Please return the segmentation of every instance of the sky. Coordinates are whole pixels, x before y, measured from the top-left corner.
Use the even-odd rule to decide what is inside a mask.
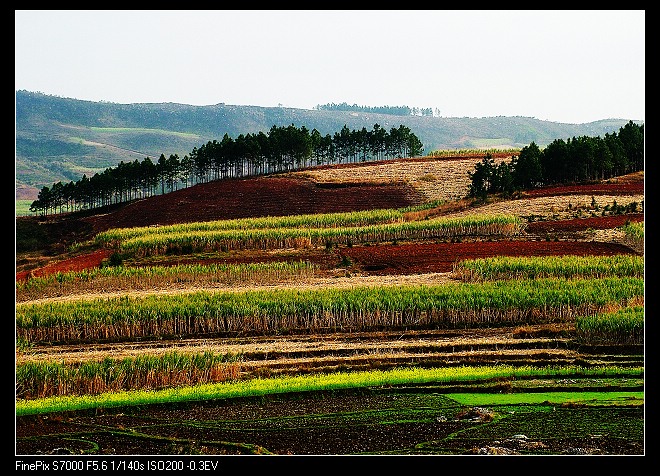
[[[344,102],[364,106],[403,106],[431,109],[443,117],[525,116],[555,122],[576,124],[611,118],[645,120],[645,10],[42,10],[15,10],[15,89],[83,100],[123,103],[176,103],[194,105],[227,104],[312,109],[319,105]]]

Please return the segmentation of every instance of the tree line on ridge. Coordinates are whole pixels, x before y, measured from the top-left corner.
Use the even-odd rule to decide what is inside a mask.
[[[471,180],[468,196],[483,199],[490,194],[500,193],[506,195],[518,191],[553,185],[574,184],[600,180],[644,170],[644,125],[638,125],[630,121],[617,132],[606,134],[604,138],[583,136],[566,140],[556,139],[541,150],[534,142],[520,150],[520,154],[508,162],[500,162],[497,166],[491,155],[487,154],[481,162],[476,165],[474,171],[468,172]]]
[[[406,126],[392,127],[389,132],[376,123],[370,132],[364,127],[360,130],[351,130],[345,125],[338,133],[322,135],[316,128],[310,132],[305,126],[299,128],[292,124],[286,127],[272,126],[268,133],[241,134],[234,139],[225,134],[221,141],[210,141],[181,158],[176,153],[167,158],[162,154],[156,163],[148,157],[141,161],[122,162],[116,167],[107,169],[88,178],[85,174],[79,181],[66,183],[58,182],[51,187],[43,187],[35,201],[31,204],[30,211],[44,215],[97,208],[170,192],[179,188],[221,179],[245,177],[292,171],[311,166],[374,161],[419,156],[423,151],[423,145],[417,136]]]

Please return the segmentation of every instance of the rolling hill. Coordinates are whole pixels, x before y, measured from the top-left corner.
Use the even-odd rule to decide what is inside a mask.
[[[451,118],[447,117],[401,116],[360,112],[295,109],[291,108],[230,105],[222,103],[206,106],[165,103],[154,104],[148,103],[124,104],[86,101],[47,95],[38,92],[16,91],[16,158],[15,166],[17,199],[35,200],[41,187],[58,182],[78,181],[85,173],[88,177],[120,163],[177,154],[182,157],[209,141],[220,140],[226,134],[233,138],[241,134],[267,132],[274,126],[282,127],[292,124],[332,135],[346,125],[350,130],[371,129],[376,123],[387,130],[404,124],[422,141],[425,153],[442,149],[509,148],[526,146],[533,142],[542,147],[556,139],[578,136],[599,136],[617,131],[631,119],[606,119],[586,124],[565,124],[524,117]]]

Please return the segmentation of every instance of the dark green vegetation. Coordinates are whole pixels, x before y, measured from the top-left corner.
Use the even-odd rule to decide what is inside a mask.
[[[169,103],[159,104],[120,104],[77,100],[24,91],[16,91],[16,197],[35,199],[40,188],[59,182],[77,181],[85,174],[89,177],[121,162],[142,161],[146,156],[155,161],[162,155],[187,155],[194,148],[213,140],[220,141],[224,135],[235,138],[242,134],[265,132],[272,128],[303,124],[310,130],[317,129],[322,135],[333,134],[346,126],[351,130],[371,129],[376,122],[386,130],[403,125],[413,130],[422,143],[426,153],[439,149],[467,149],[484,147],[519,148],[534,142],[541,148],[558,138],[581,136],[599,136],[616,131],[633,118],[607,119],[586,124],[563,124],[524,117],[458,118],[389,115],[369,112],[311,110],[228,105],[196,106]]]
[[[85,237],[91,233],[91,226],[81,220],[71,220],[65,223],[50,222],[39,222],[35,220],[16,220],[15,232],[16,244],[16,253],[23,253],[40,250],[43,250],[44,254],[55,256],[66,251],[69,246],[78,241],[84,241]],[[84,216],[84,212],[81,212],[81,216]]]
[[[26,416],[17,419],[17,454],[108,455],[256,455],[260,454],[331,455],[595,455],[603,454],[639,455],[644,453],[644,415],[642,378],[587,378],[537,380],[502,379],[488,383],[406,385],[338,391],[321,391],[177,404],[168,404]],[[34,427],[40,428],[40,436],[20,436]]]
[[[488,194],[499,193],[510,195],[515,191],[528,190],[544,186],[572,183],[585,183],[591,181],[604,180],[617,176],[644,170],[644,126],[635,124],[631,121],[616,133],[606,134],[604,138],[585,136],[566,140],[556,139],[542,150],[534,142],[522,148],[519,155],[515,156],[510,163],[502,162],[498,166],[489,154],[469,174],[472,181],[469,192],[470,197],[485,198]]]

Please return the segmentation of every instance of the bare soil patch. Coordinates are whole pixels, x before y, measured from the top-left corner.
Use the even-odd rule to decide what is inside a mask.
[[[103,231],[109,228],[159,225],[238,218],[356,211],[361,210],[404,207],[421,203],[424,199],[419,192],[406,183],[373,183],[365,181],[358,184],[346,184],[341,187],[326,187],[303,178],[293,178],[277,176],[223,180],[198,185],[131,203],[110,214],[90,217],[83,220],[92,225],[95,232]]]
[[[593,229],[603,230],[621,227],[630,222],[644,222],[644,213],[633,213],[631,214],[602,216],[561,220],[541,221],[528,223],[526,229],[528,233],[542,234],[552,232],[578,232]]]
[[[395,274],[439,273],[452,271],[455,264],[460,260],[501,256],[550,256],[573,255],[583,256],[596,255],[635,254],[627,247],[619,244],[577,241],[542,241],[507,240],[503,241],[479,242],[409,244],[397,245],[363,246],[344,249],[342,253],[349,257],[356,267],[368,273],[384,275]]]

